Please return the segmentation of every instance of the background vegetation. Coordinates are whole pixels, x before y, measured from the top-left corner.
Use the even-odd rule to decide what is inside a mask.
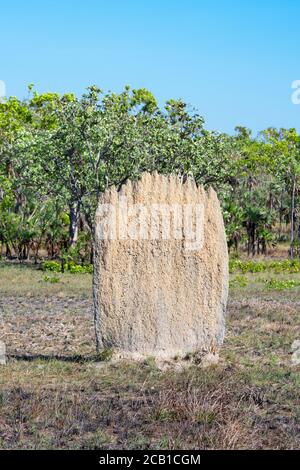
[[[121,94],[103,92],[94,86],[88,88],[86,94],[79,98],[71,94],[60,95],[56,93],[38,94],[30,84],[27,99],[21,101],[12,96],[0,103],[0,235],[1,255],[8,258],[17,257],[20,261],[32,257],[37,263],[40,257],[60,260],[62,268],[73,271],[92,262],[93,214],[100,194],[111,185],[119,186],[128,178],[138,178],[142,172],[156,170],[162,173],[177,173],[183,178],[193,175],[197,183],[214,187],[222,203],[229,249],[238,252],[243,250],[252,255],[266,254],[269,248],[281,242],[287,242],[291,259],[299,254],[300,227],[299,205],[300,155],[300,138],[295,129],[266,129],[254,137],[248,129],[238,126],[234,136],[206,130],[203,118],[181,100],[169,100],[161,110],[154,96],[145,89],[131,90],[127,86]],[[55,271],[62,269],[54,264],[49,268]]]

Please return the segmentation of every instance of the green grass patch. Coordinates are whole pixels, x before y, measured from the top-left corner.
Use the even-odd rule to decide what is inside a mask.
[[[260,261],[248,260],[230,259],[229,264],[229,269],[230,273],[235,273],[239,272],[244,273],[259,273],[263,272],[288,273],[296,273],[300,272],[300,260],[292,260],[288,259],[284,260],[269,260]]]
[[[290,279],[283,280],[281,279],[272,278],[272,279],[266,281],[267,287],[270,289],[282,290],[295,288],[300,286],[300,280]]]
[[[85,265],[80,265],[75,263],[71,261],[66,263],[64,263],[63,268],[61,263],[57,261],[45,261],[42,265],[42,269],[45,271],[49,271],[58,273],[63,271],[63,270],[68,272],[72,274],[87,274],[87,273],[91,274],[93,271],[93,265],[89,264]]]

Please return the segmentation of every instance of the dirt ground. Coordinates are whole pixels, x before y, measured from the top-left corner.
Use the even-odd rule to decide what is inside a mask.
[[[151,357],[142,364],[123,363],[118,365],[103,361],[95,357],[91,289],[91,276],[87,274],[60,274],[56,283],[45,279],[45,273],[32,267],[20,266],[8,266],[3,263],[0,267],[0,339],[6,343],[8,358],[7,366],[0,366],[0,449],[50,449],[54,448],[79,449],[290,449],[300,449],[300,365],[293,364],[292,343],[300,338],[300,287],[278,290],[267,289],[265,283],[270,273],[245,274],[246,284],[233,274],[228,309],[227,333],[219,364],[205,369],[192,367],[181,372],[172,371],[161,372]],[[291,275],[280,274],[280,278],[300,279],[300,273]]]

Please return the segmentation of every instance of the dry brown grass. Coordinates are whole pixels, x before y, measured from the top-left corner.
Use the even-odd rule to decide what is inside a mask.
[[[0,267],[0,338],[6,342],[9,356],[8,365],[0,368],[0,448],[48,449],[53,448],[94,449],[146,449],[246,449],[300,449],[300,408],[299,401],[300,367],[291,365],[291,343],[300,337],[300,295],[295,291],[267,292],[257,280],[260,275],[249,275],[250,287],[237,287],[232,290],[228,311],[229,315],[226,339],[218,365],[204,370],[194,367],[182,372],[160,372],[151,359],[140,365],[127,363],[116,365],[95,361],[94,352],[90,284],[92,279],[87,275],[62,275],[62,282],[52,285],[40,282],[44,274],[31,268],[13,267]]]

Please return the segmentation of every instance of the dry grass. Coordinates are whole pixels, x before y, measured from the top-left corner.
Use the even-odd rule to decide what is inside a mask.
[[[230,298],[227,334],[219,365],[203,370],[194,367],[182,372],[160,372],[151,360],[139,365],[126,363],[115,365],[95,361],[94,352],[91,301],[91,276],[62,274],[60,283],[52,284],[42,281],[43,273],[28,267],[2,266],[0,270],[0,338],[6,342],[10,358],[8,364],[0,369],[0,448],[48,449],[53,448],[94,449],[130,449],[134,448],[177,449],[245,449],[300,449],[300,407],[299,402],[300,366],[291,365],[291,343],[300,337],[300,294],[298,289],[274,292],[266,290],[258,275],[247,275],[250,283],[245,287],[233,287]]]

